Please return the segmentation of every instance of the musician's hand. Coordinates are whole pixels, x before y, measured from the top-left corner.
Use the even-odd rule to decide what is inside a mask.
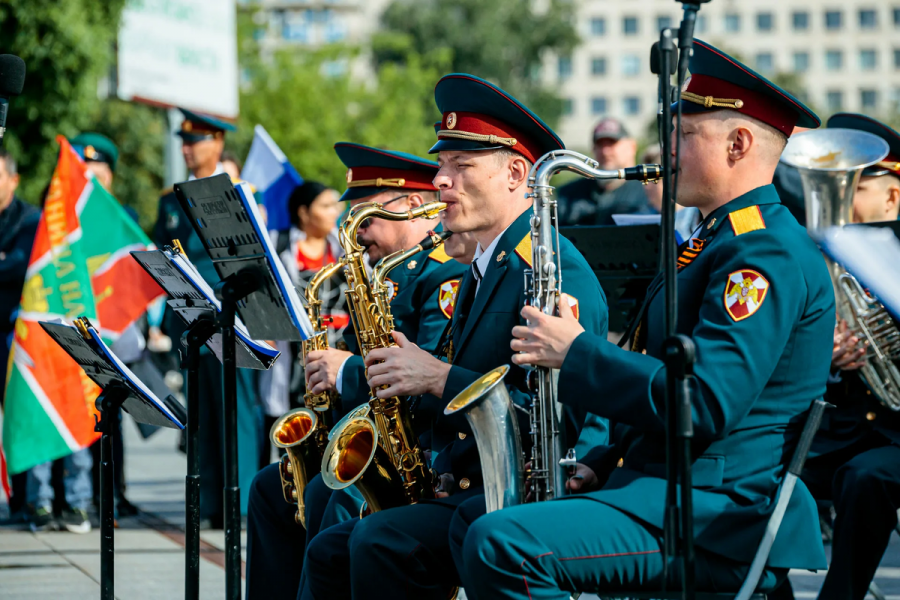
[[[845,320],[840,320],[835,328],[832,358],[832,371],[841,370],[854,370],[858,369],[866,363],[866,347],[858,347],[860,340],[848,326]]]
[[[395,396],[415,396],[429,393],[441,398],[445,386],[450,366],[408,340],[405,335],[398,331],[392,331],[391,334],[397,344],[397,347],[381,348],[371,351],[366,357],[367,375],[369,386],[374,389],[384,385],[389,387],[377,391],[377,398],[389,398]]]
[[[513,339],[510,344],[513,351],[518,352],[512,356],[513,363],[520,365],[529,364],[560,369],[573,342],[584,330],[576,318],[568,301],[568,295],[562,294],[559,304],[560,317],[548,316],[532,306],[525,306],[520,313],[528,322],[528,326],[515,326],[512,331]]]
[[[575,474],[567,480],[566,485],[567,490],[574,494],[590,492],[599,488],[599,481],[594,471],[589,467],[581,463],[576,463]]]
[[[346,359],[353,355],[349,352],[330,348],[325,350],[310,352],[307,358],[305,371],[307,383],[307,389],[312,393],[317,394],[336,389],[337,374]]]

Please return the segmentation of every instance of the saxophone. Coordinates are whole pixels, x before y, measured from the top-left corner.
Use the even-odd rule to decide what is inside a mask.
[[[374,512],[435,497],[432,478],[413,428],[408,399],[397,397],[381,399],[371,389],[368,416],[361,415],[344,421],[340,429],[333,431],[322,460],[321,471],[324,482],[332,489],[339,490],[355,484],[364,497],[369,510]],[[364,250],[357,240],[357,232],[363,221],[374,217],[397,221],[434,217],[447,206],[443,203],[433,202],[402,213],[385,210],[379,203],[366,203],[355,208],[340,229],[341,243],[345,251],[348,307],[363,358],[372,350],[395,345],[390,335],[394,326],[389,304],[390,298],[386,277],[389,271],[416,253],[433,248],[443,242],[444,237],[433,234],[414,248],[387,256],[376,265],[370,282],[363,259]]]
[[[529,414],[532,443],[531,470],[525,473],[514,407],[503,381],[510,367],[502,366],[482,376],[451,401],[445,409],[444,414],[464,413],[474,433],[480,456],[488,512],[523,503],[526,487],[530,487],[532,501],[538,502],[564,495],[569,471],[577,463],[574,449],[565,450],[563,405],[557,399],[558,369],[536,367],[530,370],[528,381],[532,402]],[[553,227],[557,217],[557,204],[550,181],[553,175],[564,170],[572,171],[583,177],[597,180],[620,179],[648,182],[657,180],[661,173],[660,165],[644,165],[618,170],[601,170],[595,160],[572,151],[558,150],[543,155],[532,167],[528,182],[533,191],[526,196],[533,199],[533,215],[531,219],[532,269],[525,272],[526,302],[547,314],[555,314],[561,291],[561,260],[558,230]]]
[[[296,504],[298,508],[295,521],[305,527],[305,512],[304,491],[309,482],[319,471],[324,450],[327,444],[332,409],[338,398],[336,392],[331,391],[315,394],[307,390],[304,396],[304,407],[289,411],[274,423],[269,434],[272,445],[286,451],[279,465],[283,496],[288,503]],[[321,314],[322,301],[318,298],[321,285],[345,266],[345,259],[321,268],[310,281],[305,290],[307,312],[315,332],[313,336],[301,343],[301,355],[304,365],[310,352],[328,349],[327,324]]]

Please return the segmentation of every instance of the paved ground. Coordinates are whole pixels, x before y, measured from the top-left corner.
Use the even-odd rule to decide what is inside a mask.
[[[116,596],[123,600],[164,600],[184,598],[184,555],[182,542],[185,457],[175,450],[177,434],[170,430],[162,430],[146,441],[140,439],[132,423],[126,423],[126,473],[129,497],[143,511],[141,516],[122,520],[116,532]],[[56,532],[33,533],[21,527],[0,527],[0,600],[93,600],[99,597],[99,529],[87,535]],[[200,571],[202,599],[224,598],[223,546],[225,537],[220,530],[202,533],[204,543]],[[900,539],[895,535],[875,579],[889,600],[900,600]],[[792,571],[791,577],[798,599],[815,598],[824,575]]]

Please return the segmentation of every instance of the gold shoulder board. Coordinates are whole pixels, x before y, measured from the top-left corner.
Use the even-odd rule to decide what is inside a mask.
[[[446,253],[443,244],[433,250],[429,255],[428,258],[434,260],[441,264],[443,264],[453,259]]]
[[[766,229],[765,223],[760,211],[759,206],[751,206],[746,208],[735,211],[729,214],[729,219],[735,235],[738,236],[756,230]]]
[[[531,234],[529,231],[516,247],[515,252],[531,269],[532,265],[532,245]]]

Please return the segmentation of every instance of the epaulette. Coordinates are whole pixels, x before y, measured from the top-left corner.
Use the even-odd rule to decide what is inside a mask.
[[[729,213],[729,218],[735,237],[756,230],[767,229],[759,207],[755,205]]]
[[[532,266],[532,243],[531,234],[529,231],[516,247],[514,251],[531,269]]]
[[[430,259],[434,260],[440,264],[443,264],[453,259],[446,252],[442,243],[442,245],[432,250],[428,257]]]

